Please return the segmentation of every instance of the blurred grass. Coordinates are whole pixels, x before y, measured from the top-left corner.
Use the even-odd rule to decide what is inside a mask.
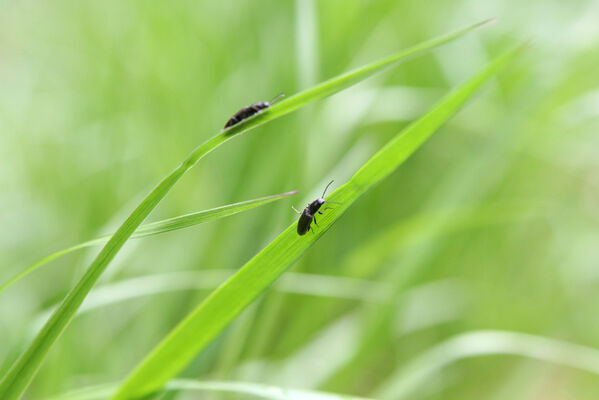
[[[274,400],[285,399],[326,400],[371,400],[366,398],[315,391],[289,389],[246,382],[197,381],[189,379],[185,380],[172,380],[162,392],[168,394],[174,392],[193,392],[208,393],[213,392],[229,394],[236,394],[258,398]],[[118,386],[116,385],[104,385],[102,386],[64,394],[48,400],[94,400],[107,398],[114,393]]]
[[[309,110],[264,126],[260,135],[244,135],[182,179],[156,211],[156,220],[287,188],[291,182],[306,196],[293,204],[299,208],[331,179],[344,180],[403,125],[426,110],[439,95],[460,82],[515,38],[531,37],[535,46],[522,62],[507,71],[395,174],[356,203],[295,267],[293,271],[357,278],[340,265],[353,250],[403,220],[462,204],[527,200],[539,202],[540,217],[434,235],[382,258],[364,255],[363,269],[374,272],[368,279],[388,282],[396,272],[402,294],[418,285],[456,279],[462,289],[439,293],[409,312],[414,323],[436,312],[449,317],[419,330],[400,330],[401,319],[393,319],[357,363],[345,363],[360,347],[360,337],[381,308],[348,299],[310,298],[297,294],[268,293],[185,370],[185,377],[242,380],[305,389],[320,389],[373,397],[379,384],[397,368],[457,333],[483,329],[523,332],[599,348],[599,327],[593,323],[599,303],[597,287],[597,226],[599,219],[597,174],[598,6],[589,0],[572,3],[545,1],[435,2],[434,7],[414,1],[346,2],[313,2],[311,23],[298,24],[296,4],[283,2],[191,3],[104,2],[98,3],[5,3],[0,20],[0,188],[1,282],[16,273],[19,266],[86,238],[113,231],[152,184],[206,137],[200,127],[218,130],[235,109],[281,92],[293,93],[311,84],[303,68],[312,63],[316,82],[480,17],[498,16],[498,24],[349,90]],[[119,380],[208,292],[199,290],[130,301],[79,317],[58,341],[25,397],[34,399],[80,387]],[[105,273],[103,284],[146,275],[241,266],[296,217],[287,204],[274,205],[194,230],[129,243]],[[546,398],[551,395],[595,400],[599,393],[596,376],[567,368],[497,356],[460,361],[447,367],[411,398]],[[5,372],[16,355],[11,351],[38,313],[59,301],[90,260],[90,253],[63,257],[65,268],[48,268],[17,284],[0,299],[0,371]],[[456,315],[442,307],[467,292],[465,311]],[[326,375],[347,364],[339,382]],[[287,365],[302,373],[283,374]],[[494,217],[491,209],[481,220]],[[398,271],[413,271],[404,278]]]

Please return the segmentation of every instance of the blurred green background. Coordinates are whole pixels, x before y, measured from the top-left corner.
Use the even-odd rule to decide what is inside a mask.
[[[599,3],[595,1],[341,1],[112,1],[0,2],[0,282],[46,254],[114,230],[153,186],[200,143],[215,134],[238,108],[283,93],[290,95],[337,74],[426,39],[495,16],[499,22],[400,65],[357,86],[237,138],[204,159],[168,194],[149,221],[285,191],[300,190],[300,195],[214,223],[128,243],[101,279],[105,289],[95,294],[96,307],[79,316],[55,345],[26,396],[35,399],[90,385],[121,380],[160,339],[232,271],[240,267],[297,217],[289,206],[301,207],[319,194],[330,179],[340,185],[387,140],[496,55],[520,40],[531,39],[534,45],[385,182],[362,198],[293,268],[272,291],[263,296],[185,370],[183,376],[214,380],[246,381],[372,397],[424,399],[597,399],[599,388],[599,266]],[[39,328],[46,312],[65,295],[97,252],[96,248],[65,257],[23,280],[0,296],[0,371],[4,373]],[[179,394],[176,399],[202,398],[206,395]],[[511,353],[466,357],[479,348],[482,353]],[[210,399],[233,398],[212,393]]]

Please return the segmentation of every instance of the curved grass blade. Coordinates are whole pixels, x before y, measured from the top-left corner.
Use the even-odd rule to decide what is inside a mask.
[[[283,193],[232,204],[188,214],[142,225],[131,235],[131,238],[140,238],[159,234],[181,229],[207,222],[239,213],[298,193],[297,191]],[[10,286],[31,273],[53,260],[62,256],[73,252],[77,250],[105,243],[114,235],[110,234],[61,250],[43,258],[24,269],[0,285],[0,294]]]
[[[168,382],[164,389],[164,392],[181,391],[204,392],[214,392],[235,394],[263,399],[276,400],[371,400],[371,399],[333,393],[308,390],[291,389],[268,385],[246,382],[216,381],[201,381],[189,379],[178,379]],[[113,384],[107,384],[94,387],[82,389],[51,398],[47,400],[97,400],[104,399],[113,394],[119,385]]]
[[[66,296],[60,306],[54,313],[25,352],[14,364],[0,382],[0,398],[4,400],[14,400],[21,396],[37,371],[50,348],[67,326],[86,296],[114,257],[137,228],[149,214],[166,195],[179,179],[203,157],[237,134],[272,120],[295,110],[313,101],[329,96],[350,86],[399,61],[431,49],[461,36],[491,21],[487,20],[458,31],[421,43],[396,54],[325,82],[285,100],[247,120],[219,133],[194,149],[183,162],[158,184],[125,221],[100,252],[77,284]]]
[[[319,218],[319,225],[314,234],[297,235],[295,222],[290,226],[235,274],[217,289],[190,314],[135,368],[112,399],[121,400],[142,396],[158,390],[176,375],[238,315],[262,293],[320,237],[329,229],[332,225],[360,196],[389,175],[415,151],[473,95],[480,86],[517,55],[523,47],[519,47],[497,58],[476,75],[442,100],[431,110],[397,135],[358,170],[347,183],[338,188],[327,197],[327,201],[340,203]]]
[[[571,367],[599,375],[599,350],[597,349],[540,336],[507,331],[472,331],[457,335],[430,349],[405,366],[392,373],[379,389],[377,398],[386,399],[398,399],[414,397],[414,391],[424,386],[429,378],[444,367],[462,359],[488,355],[513,355],[535,359]]]

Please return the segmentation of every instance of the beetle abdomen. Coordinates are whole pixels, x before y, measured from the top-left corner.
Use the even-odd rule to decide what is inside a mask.
[[[309,231],[311,223],[313,219],[313,215],[309,214],[306,209],[304,211],[300,217],[298,223],[297,228],[297,232],[299,235],[303,235],[307,233]]]

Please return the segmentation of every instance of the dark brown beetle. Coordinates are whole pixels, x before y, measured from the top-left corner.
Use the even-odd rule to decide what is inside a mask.
[[[326,187],[321,197],[308,204],[306,208],[301,212],[292,207],[300,216],[298,221],[297,232],[299,235],[303,235],[307,233],[311,228],[311,223],[314,219],[314,223],[318,226],[315,216],[316,213],[323,214],[323,212],[319,211],[322,205],[326,203],[333,203],[337,204],[339,203],[325,201],[324,196],[328,188],[333,182],[332,180]]]
[[[284,97],[283,92],[271,100],[271,102],[262,102],[256,103],[252,105],[244,107],[233,115],[227,122],[223,129],[226,129],[240,122],[269,107],[277,101],[280,97]]]

